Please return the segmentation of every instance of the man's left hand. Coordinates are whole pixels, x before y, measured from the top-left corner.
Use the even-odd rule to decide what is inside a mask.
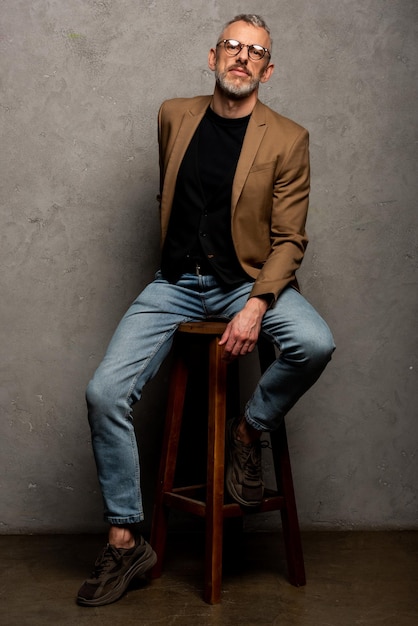
[[[252,297],[247,302],[243,309],[230,321],[218,345],[224,346],[224,359],[229,362],[239,356],[243,356],[253,351],[257,343],[261,327],[261,323],[264,315],[269,305],[265,299],[257,297]]]

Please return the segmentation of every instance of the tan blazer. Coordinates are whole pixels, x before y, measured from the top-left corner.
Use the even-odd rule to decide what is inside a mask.
[[[245,272],[255,280],[251,295],[274,294],[275,299],[288,284],[297,287],[295,273],[301,263],[307,243],[305,228],[310,184],[309,163],[308,132],[296,123],[276,113],[258,100],[248,125],[234,179],[231,202],[231,232],[237,256]],[[161,244],[165,242],[178,172],[183,157],[197,127],[211,101],[211,95],[169,100],[162,104],[158,115],[161,183]]]

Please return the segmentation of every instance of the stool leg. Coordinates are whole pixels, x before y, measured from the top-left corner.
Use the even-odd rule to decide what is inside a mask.
[[[188,371],[185,361],[180,351],[176,350],[170,385],[162,448],[157,491],[155,499],[150,542],[157,555],[157,562],[151,572],[151,578],[157,578],[161,576],[168,529],[168,508],[164,504],[164,493],[172,490],[174,481],[177,455],[187,383]]]
[[[208,460],[206,506],[206,548],[204,598],[207,603],[214,604],[219,603],[221,596],[222,568],[222,544],[223,522],[224,482],[225,434],[226,408],[226,362],[222,360],[223,348],[218,345],[220,339],[216,337],[211,340],[209,347],[209,400],[208,423]]]
[[[276,432],[271,433],[271,439],[276,478],[279,482],[278,488],[283,496],[285,504],[281,511],[282,527],[290,584],[297,586],[304,586],[306,583],[306,579],[302,546],[293,483],[285,424],[284,421]]]

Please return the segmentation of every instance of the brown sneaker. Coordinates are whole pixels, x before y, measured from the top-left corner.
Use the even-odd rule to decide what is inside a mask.
[[[239,423],[239,419],[227,421],[226,454],[226,474],[225,479],[227,491],[234,500],[243,506],[248,507],[256,507],[260,505],[264,494],[264,486],[262,478],[261,453],[261,442],[258,440],[251,444],[247,445],[236,438],[236,429]]]
[[[157,560],[156,554],[151,547],[142,537],[138,537],[135,546],[130,549],[118,549],[108,543],[96,561],[91,577],[85,581],[78,592],[77,603],[84,606],[100,606],[114,602],[122,596],[133,577],[143,574],[153,567]]]

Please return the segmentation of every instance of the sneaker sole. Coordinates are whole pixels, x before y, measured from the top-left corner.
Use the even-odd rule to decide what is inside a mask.
[[[129,568],[121,578],[117,586],[110,591],[105,595],[95,599],[86,599],[82,597],[77,597],[77,604],[84,606],[100,606],[112,603],[118,600],[122,596],[132,579],[136,576],[143,575],[155,565],[157,561],[157,556],[156,554],[149,544],[146,544],[146,549],[143,556]]]

